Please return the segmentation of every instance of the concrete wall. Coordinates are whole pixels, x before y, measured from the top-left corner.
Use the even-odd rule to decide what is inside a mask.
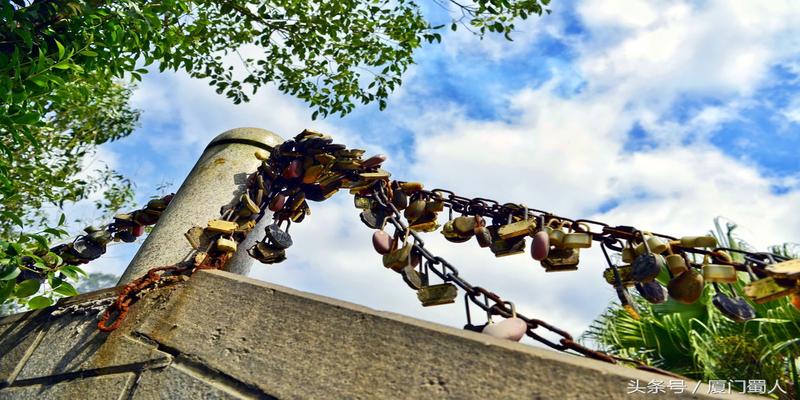
[[[651,380],[670,381],[667,377],[514,343],[306,293],[219,271],[201,271],[184,283],[152,292],[135,305],[121,328],[109,335],[96,331],[97,316],[115,294],[113,289],[82,295],[50,308],[0,319],[0,399],[35,399],[298,398],[451,398],[592,399],[669,397],[671,393],[626,395],[629,381],[637,379],[645,384]],[[706,398],[707,387],[703,384],[693,398]]]

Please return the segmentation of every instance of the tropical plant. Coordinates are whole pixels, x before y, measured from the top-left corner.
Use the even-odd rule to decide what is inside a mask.
[[[746,380],[764,380],[770,384],[768,390],[777,382],[786,394],[777,389],[772,392],[774,397],[794,398],[799,389],[797,370],[800,365],[800,311],[793,306],[789,297],[762,304],[751,304],[756,311],[757,318],[743,323],[734,322],[723,315],[715,308],[711,301],[716,289],[708,284],[702,296],[695,304],[685,305],[670,299],[664,304],[651,304],[639,296],[633,296],[640,313],[640,319],[636,320],[616,304],[611,304],[606,311],[597,318],[580,339],[610,353],[636,360],[701,381],[718,380],[730,381],[733,390],[745,391]],[[735,235],[736,224],[729,222],[722,228],[721,219],[716,218],[714,234],[721,246],[732,248],[751,248]],[[738,283],[718,288],[728,295],[743,297],[743,288],[750,280],[746,273],[740,273]],[[791,250],[791,245],[780,245],[778,249]],[[669,276],[658,276],[665,285]],[[783,254],[797,258],[797,253]],[[732,252],[734,259],[740,256]]]

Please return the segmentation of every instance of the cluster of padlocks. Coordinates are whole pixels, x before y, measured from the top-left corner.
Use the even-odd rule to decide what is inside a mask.
[[[146,226],[155,224],[173,197],[172,194],[149,201],[144,208],[127,213],[115,215],[114,221],[101,227],[88,226],[84,230],[86,234],[77,236],[72,242],[62,244],[52,248],[51,252],[60,257],[64,264],[73,265],[85,264],[96,259],[105,254],[108,244],[112,242],[133,242],[144,233]],[[54,262],[53,265],[59,264]]]

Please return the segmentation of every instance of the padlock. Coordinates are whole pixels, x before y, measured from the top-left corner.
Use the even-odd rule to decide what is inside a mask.
[[[196,226],[189,229],[184,235],[187,240],[190,244],[193,249],[197,250],[202,249],[206,249],[209,245],[210,241],[209,234],[202,228]]]
[[[470,237],[474,235],[477,221],[476,216],[464,216],[462,215],[453,219],[453,228],[456,233],[462,236]]]
[[[103,230],[99,230],[89,233],[87,236],[88,239],[102,246],[104,246],[113,240],[113,236],[111,232],[105,229],[101,229]]]
[[[274,212],[283,209],[284,206],[286,201],[286,195],[282,193],[277,193],[270,202],[268,206],[269,210]]]
[[[381,169],[377,169],[377,171],[373,172],[363,172],[358,175],[364,180],[371,181],[384,179],[388,179],[391,175],[389,172]]]
[[[498,230],[498,235],[502,240],[510,239],[522,236],[527,236],[533,234],[537,226],[536,220],[529,217],[527,207],[525,207],[524,212],[525,218],[519,221],[513,222],[513,217],[512,213],[509,213],[507,224],[499,227]]]
[[[743,299],[738,297],[731,297],[723,293],[717,288],[717,292],[712,299],[712,303],[723,315],[736,322],[745,322],[756,317],[755,309]]]
[[[667,289],[656,280],[648,282],[636,282],[635,286],[641,297],[642,297],[652,304],[660,304],[666,302],[668,294]]]
[[[146,208],[151,210],[158,211],[164,211],[166,208],[168,204],[169,203],[162,198],[156,198],[158,199],[153,199],[148,202],[146,206]]]
[[[320,164],[316,165],[312,165],[306,168],[303,177],[303,183],[308,184],[312,184],[317,182],[325,171],[325,166]]]
[[[683,304],[692,304],[700,298],[704,289],[704,280],[702,274],[694,268],[689,268],[688,270],[678,275],[671,279],[667,286],[668,292],[671,298]]]
[[[666,263],[669,270],[672,275],[676,276],[684,272],[688,269],[685,258],[680,254],[673,254],[671,246],[667,248],[669,253],[665,258]]]
[[[417,295],[419,300],[424,307],[426,307],[454,303],[458,292],[456,286],[450,283],[445,283],[429,286],[424,286],[417,291]]]
[[[132,217],[134,222],[140,225],[152,225],[156,223],[160,217],[161,212],[152,210],[137,210],[132,213]]]
[[[680,238],[679,242],[681,246],[686,247],[701,247],[712,248],[717,247],[717,241],[715,237],[706,235],[708,236],[687,236]]]
[[[359,196],[353,196],[353,204],[359,209],[364,210],[368,210],[372,208],[376,201],[369,197]]]
[[[618,283],[614,274],[614,268],[609,267],[604,270],[603,276],[606,281],[613,286],[614,285],[620,284],[626,287],[634,286],[637,282],[631,278],[631,265],[621,265],[615,267],[618,272],[620,277],[620,282]]]
[[[272,264],[284,261],[286,258],[284,249],[279,249],[262,242],[258,242],[248,250],[248,254],[253,258],[264,264]]]
[[[414,222],[409,224],[409,229],[410,229],[416,232],[432,232],[438,229],[439,225],[437,221],[437,216],[435,212],[425,211],[421,217],[417,218]]]
[[[550,245],[556,248],[561,248],[563,243],[563,239],[565,235],[563,228],[567,223],[567,221],[560,221],[556,219],[550,219],[546,227],[549,235],[549,241]]]
[[[483,333],[496,338],[519,342],[527,331],[528,327],[527,323],[523,320],[517,317],[514,305],[509,302],[511,306],[512,316],[498,323],[493,323],[491,316],[491,312],[487,312],[488,316],[488,323],[482,330]]]
[[[444,201],[441,196],[437,194],[434,198],[427,200],[425,206],[425,213],[433,213],[434,215],[439,212],[442,212],[444,208]]]
[[[294,179],[302,177],[304,173],[303,169],[302,160],[293,160],[289,162],[289,163],[282,173],[282,176],[287,179]]]
[[[373,233],[372,240],[373,246],[376,252],[383,255],[388,254],[392,249],[392,239],[385,231],[381,230],[377,230]]]
[[[236,251],[237,245],[235,241],[223,237],[219,237],[216,242],[216,246],[217,250],[227,253],[232,253]]]
[[[414,290],[418,290],[427,285],[426,279],[424,279],[422,274],[421,274],[411,265],[406,265],[400,272],[403,280],[408,286]]]
[[[636,254],[635,250],[630,242],[627,242],[626,246],[621,250],[621,258],[622,262],[629,264],[633,262],[636,258]]]
[[[547,258],[549,254],[550,248],[549,236],[548,231],[544,229],[542,221],[544,220],[544,217],[539,217],[540,228],[537,232],[532,235],[531,251],[531,255],[534,260],[541,261]]]
[[[404,211],[408,206],[408,197],[404,191],[400,189],[399,185],[397,185],[395,180],[393,184],[391,195],[391,202],[398,211]]]
[[[240,200],[246,210],[247,209],[252,214],[257,214],[261,212],[259,205],[251,199],[246,190],[241,196]]]
[[[425,211],[426,202],[420,198],[416,200],[412,201],[404,211],[404,216],[409,223],[412,223],[421,217]]]
[[[267,151],[259,149],[255,151],[254,155],[258,160],[263,161],[268,160],[269,158],[269,154]]]
[[[667,242],[645,231],[642,236],[643,241],[635,247],[635,251],[637,255],[646,254],[648,247],[650,253],[656,254],[660,254],[666,251],[669,247]]]
[[[363,211],[360,215],[361,221],[367,226],[372,229],[383,229],[389,216],[389,212],[379,206],[370,210]]]
[[[579,259],[579,249],[564,249],[556,248],[550,250],[547,258],[541,261],[541,264],[547,272],[574,271],[578,269]]]
[[[475,238],[478,242],[478,246],[483,247],[488,247],[492,245],[492,233],[490,229],[486,226],[486,221],[479,215],[475,215]]]
[[[122,231],[117,231],[115,235],[115,239],[118,239],[124,242],[129,243],[135,242],[137,238],[130,230],[120,230]]]
[[[222,233],[224,235],[231,235],[235,231],[238,226],[236,222],[232,221],[222,220],[218,219],[209,221],[206,230],[210,232]]]
[[[455,231],[454,226],[454,221],[455,220],[451,219],[446,222],[442,228],[441,232],[445,239],[451,242],[456,243],[462,243],[468,241],[472,236],[466,236],[462,235]]]
[[[757,304],[761,304],[798,292],[798,287],[785,287],[778,284],[772,276],[753,281],[748,284],[744,287],[744,291],[747,296]]]
[[[706,282],[734,283],[738,280],[736,271],[734,267],[730,265],[712,264],[704,264],[702,267],[703,277]]]
[[[794,279],[800,278],[800,259],[792,259],[790,260],[768,265],[764,268],[770,275],[781,278]]]
[[[523,236],[507,239],[500,239],[498,235],[494,234],[492,236],[493,239],[490,245],[490,250],[494,253],[495,257],[503,257],[523,253],[525,250],[525,236]],[[490,232],[494,230],[493,228]]]
[[[410,195],[419,192],[423,189],[423,184],[419,182],[399,182],[399,186],[401,190],[402,190],[408,195]]]
[[[265,228],[266,238],[269,242],[269,244],[279,249],[285,249],[290,247],[293,243],[291,236],[288,232],[288,228],[285,230],[281,229],[277,223],[273,223]]]
[[[649,246],[650,242],[643,238],[642,244],[643,246],[644,252],[636,257],[631,265],[632,267],[632,278],[639,282],[648,282],[654,279],[666,265],[664,257],[659,254],[652,253]]]
[[[380,166],[387,158],[385,155],[379,154],[366,159],[362,162],[362,167],[365,168],[371,168]]]
[[[397,272],[399,272],[408,265],[410,264],[410,258],[412,246],[408,241],[408,231],[406,231],[402,241],[402,248],[400,244],[400,239],[398,234],[395,235],[395,239],[391,242],[393,243],[392,248],[387,254],[383,255],[382,261],[384,266]]]
[[[590,248],[592,244],[593,240],[591,234],[587,233],[590,231],[588,224],[582,223],[579,225],[584,228],[584,232],[576,232],[574,228],[575,223],[570,224],[570,228],[569,232],[565,234],[562,240],[562,247],[567,248],[581,249],[582,248]]]
[[[621,306],[626,313],[633,319],[638,321],[641,318],[636,306],[629,292],[626,287],[622,286],[616,286],[615,289]]]
[[[106,246],[92,241],[85,236],[81,236],[72,243],[72,249],[74,254],[83,262],[94,260],[103,255],[106,251]]]

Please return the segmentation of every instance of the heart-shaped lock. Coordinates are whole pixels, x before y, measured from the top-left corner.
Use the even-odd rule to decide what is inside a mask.
[[[381,230],[377,230],[373,233],[372,240],[373,246],[376,252],[383,255],[388,254],[392,250],[393,244],[392,239],[385,231]]]
[[[721,291],[716,283],[713,284],[717,292],[712,300],[713,305],[724,315],[735,322],[745,322],[756,317],[755,309],[747,303],[747,301],[737,296],[732,298]]]
[[[505,302],[510,305],[512,312],[512,316],[498,323],[493,323],[491,316],[491,312],[487,312],[488,316],[488,324],[483,328],[482,333],[483,333],[496,338],[514,341],[520,341],[525,334],[528,328],[527,323],[521,319],[517,317],[514,305],[510,302]]]
[[[285,230],[281,229],[278,223],[271,224],[265,228],[266,238],[269,242],[269,244],[279,249],[286,249],[290,247],[293,243],[292,239],[288,231],[289,226],[287,221],[287,229]]]
[[[648,282],[636,282],[635,286],[641,297],[642,297],[652,304],[660,304],[667,301],[668,292],[667,289],[656,280]]]

